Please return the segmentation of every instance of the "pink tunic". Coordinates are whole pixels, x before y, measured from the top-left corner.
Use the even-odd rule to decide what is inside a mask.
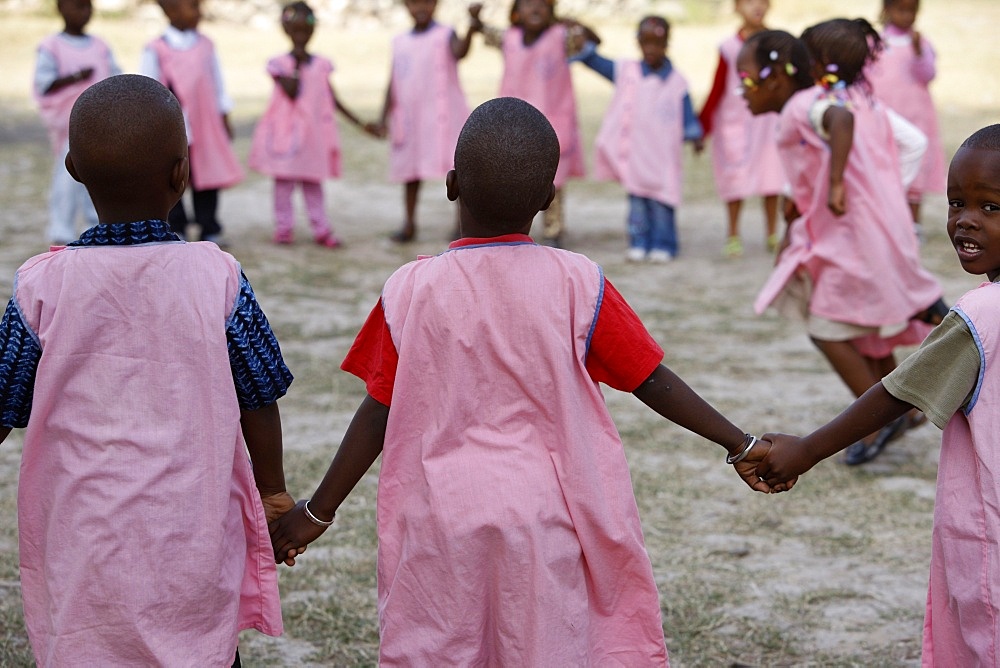
[[[946,177],[946,164],[934,104],[928,86],[936,75],[934,47],[921,35],[922,55],[918,58],[913,50],[913,33],[889,26],[883,35],[885,47],[878,59],[865,73],[874,88],[876,96],[891,108],[915,125],[927,136],[928,144],[919,172],[910,187],[910,193],[918,195],[927,192],[941,193],[945,191]]]
[[[711,150],[714,181],[719,198],[726,202],[741,200],[751,196],[780,194],[784,189],[785,179],[777,147],[776,136],[777,114],[770,113],[757,116],[751,114],[740,92],[740,81],[736,61],[744,40],[737,34],[720,43],[720,58],[725,62],[726,70],[725,83],[710,125],[712,134]]]
[[[614,74],[615,92],[595,140],[595,178],[619,181],[628,194],[649,198],[673,207],[679,206],[682,200],[683,100],[687,92],[687,81],[674,69],[665,80],[654,73],[643,77],[640,61],[617,61]]]
[[[556,132],[560,145],[560,161],[554,181],[556,187],[560,188],[572,177],[585,176],[584,154],[581,141],[571,74],[566,54],[566,27],[560,24],[549,27],[530,47],[524,45],[522,28],[514,26],[504,32],[502,47],[504,66],[499,95],[520,98],[533,105],[547,117]]]
[[[996,357],[1000,352],[1000,284],[986,283],[960,298],[955,308],[968,324],[980,349],[981,357],[980,381],[968,406],[953,416],[944,430],[938,472],[928,599],[924,630],[922,662],[926,666],[996,666],[1000,660],[1000,372]]]
[[[755,301],[755,311],[763,313],[798,271],[807,271],[813,286],[809,312],[833,321],[873,328],[905,322],[942,295],[940,284],[920,265],[918,245],[900,178],[893,137],[885,111],[855,86],[847,89],[847,105],[854,115],[854,138],[844,175],[847,213],[839,218],[827,208],[830,164],[830,148],[813,128],[807,115],[814,102],[827,93],[816,86],[796,93],[781,110],[777,141],[796,207],[803,214],[790,227],[790,243]]]
[[[392,101],[389,123],[390,140],[389,175],[391,181],[399,183],[444,177],[453,166],[455,148],[459,134],[469,114],[469,110],[458,76],[458,63],[451,51],[452,28],[435,23],[422,32],[409,31],[396,36],[392,42],[393,54],[390,85]]]
[[[299,70],[299,93],[295,99],[290,98],[276,81],[269,106],[255,127],[249,155],[249,166],[256,171],[279,178],[297,181],[320,182],[329,177],[339,177],[341,173],[341,152],[333,99],[329,80],[334,68],[332,62],[325,58],[314,55]],[[269,60],[266,71],[273,77],[293,75],[296,70],[294,57],[288,53]]]
[[[89,78],[66,86],[52,93],[43,95],[35,91],[36,100],[39,106],[42,119],[48,133],[51,147],[55,155],[61,156],[68,140],[69,116],[75,101],[88,87],[112,74],[112,59],[110,50],[105,42],[94,36],[89,36],[89,42],[86,48],[79,48],[62,38],[56,33],[45,38],[39,46],[40,50],[46,51],[52,55],[58,65],[58,77],[64,77],[86,68],[93,68],[93,75]]]
[[[18,496],[20,567],[26,626],[39,666],[90,665],[230,666],[241,629],[254,628],[273,636],[282,632],[276,573],[266,522],[240,427],[240,413],[227,351],[226,323],[240,289],[240,269],[235,260],[212,243],[172,243],[143,246],[70,248],[33,257],[16,273],[15,296],[24,320],[37,336],[41,349],[30,420],[25,432]]]
[[[193,48],[186,50],[172,49],[163,38],[153,40],[149,45],[158,58],[161,82],[177,96],[186,115],[190,129],[192,185],[198,190],[220,189],[235,185],[243,179],[243,171],[233,150],[217,102],[218,96],[212,68],[214,45],[207,37],[199,34],[198,43]]]
[[[386,282],[382,301],[387,325],[399,355],[378,489],[380,662],[384,665],[598,666],[663,666],[667,662],[656,586],[644,543],[622,444],[599,389],[584,367],[590,336],[601,301],[603,278],[599,267],[582,256],[529,243],[466,246],[403,266]],[[440,323],[449,324],[448,345],[442,345]]]

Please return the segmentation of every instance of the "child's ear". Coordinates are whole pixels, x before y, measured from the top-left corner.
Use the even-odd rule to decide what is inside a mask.
[[[73,163],[71,154],[67,153],[64,162],[66,168],[69,173],[75,181],[82,183],[76,171],[75,167]]]
[[[556,191],[554,184],[550,185],[550,191],[548,196],[546,200],[540,210],[541,211],[547,210],[553,201],[555,197]]]
[[[189,174],[189,164],[188,157],[179,158],[171,171],[169,185],[179,195],[183,194],[188,184]]]
[[[446,176],[446,193],[449,201],[456,201],[459,196],[459,191],[455,169],[451,169]]]

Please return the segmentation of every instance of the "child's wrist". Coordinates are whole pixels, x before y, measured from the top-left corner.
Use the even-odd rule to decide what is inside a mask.
[[[303,507],[304,513],[309,521],[318,526],[324,527],[325,528],[330,526],[334,523],[335,513],[333,513],[329,521],[320,519],[310,510],[309,501],[306,501]]]

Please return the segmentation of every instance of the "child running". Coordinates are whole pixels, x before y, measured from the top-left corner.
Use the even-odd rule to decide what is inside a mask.
[[[621,182],[628,193],[629,209],[627,222],[629,244],[626,261],[663,263],[672,260],[679,253],[679,241],[676,229],[675,211],[682,201],[683,141],[693,142],[696,150],[701,150],[702,129],[693,111],[686,80],[674,67],[666,55],[671,27],[665,18],[647,15],[638,25],[637,40],[643,59],[614,62],[598,54],[593,42],[585,42],[574,57],[615,84],[615,93],[596,138],[595,177]]]
[[[142,53],[139,72],[158,80],[175,94],[183,108],[190,147],[190,177],[194,222],[200,229],[200,240],[225,245],[217,215],[220,190],[238,184],[243,179],[243,171],[231,146],[233,134],[228,115],[233,105],[224,87],[219,61],[212,41],[197,30],[201,19],[200,0],[157,0],[169,23],[163,35],[149,43]],[[181,200],[170,212],[169,221],[172,230],[185,239],[189,220]]]
[[[392,45],[392,67],[379,129],[382,136],[388,134],[390,141],[389,176],[392,182],[404,184],[404,221],[402,227],[389,237],[400,244],[412,241],[416,238],[416,211],[420,187],[424,179],[442,179],[452,167],[455,143],[469,110],[458,76],[458,62],[468,54],[473,34],[482,27],[478,17],[481,5],[472,3],[468,10],[472,22],[464,37],[459,37],[453,28],[433,21],[438,0],[404,0],[404,4],[414,22],[412,30],[395,36]]]
[[[365,380],[368,392],[316,494],[271,526],[276,558],[283,560],[322,534],[341,504],[379,454],[383,453],[378,492],[378,603],[382,665],[495,665],[502,666],[663,665],[667,664],[658,593],[643,538],[622,444],[597,383],[632,392],[657,413],[725,447],[744,481],[759,492],[771,491],[750,473],[767,447],[729,422],[660,362],[664,353],[596,264],[583,256],[535,244],[528,235],[534,216],[552,200],[559,153],[557,136],[543,114],[518,98],[497,98],[473,110],[458,140],[454,170],[447,175],[447,197],[460,203],[462,236],[444,254],[410,263],[395,272],[341,367]]]
[[[973,275],[984,274],[989,281],[966,293],[917,351],[832,421],[802,439],[773,433],[764,436],[775,443],[757,471],[771,485],[780,486],[857,440],[917,407],[944,431],[938,469],[928,596],[923,634],[923,666],[994,666],[1000,651],[1000,618],[997,614],[998,582],[996,577],[1000,540],[1000,501],[998,497],[1000,438],[1000,369],[996,362],[1000,349],[1000,185],[1000,125],[991,125],[969,136],[953,158],[947,179],[948,214],[947,231],[964,270]]]
[[[88,86],[109,76],[119,74],[120,70],[108,45],[101,39],[83,32],[92,17],[92,0],[58,0],[57,9],[64,22],[64,31],[47,36],[38,47],[33,89],[55,158],[49,197],[49,221],[47,236],[52,245],[65,245],[76,238],[76,219],[81,214],[88,228],[98,223],[96,212],[84,186],[73,179],[66,170],[65,159],[68,149],[68,125],[70,112],[75,101]]]
[[[740,257],[744,251],[739,229],[739,222],[743,201],[749,197],[762,196],[766,228],[766,246],[769,252],[776,251],[780,238],[777,231],[778,196],[783,190],[785,182],[775,140],[776,114],[755,116],[750,113],[740,92],[738,71],[736,60],[742,46],[749,37],[766,29],[764,21],[770,6],[769,0],[735,0],[735,11],[743,23],[737,32],[719,45],[719,60],[711,90],[699,115],[705,138],[711,137],[711,151],[714,180],[718,196],[726,205],[728,223],[727,239],[722,253],[727,257]]]
[[[323,179],[340,177],[341,171],[340,143],[334,115],[337,110],[356,126],[375,134],[373,127],[367,127],[338,98],[330,80],[334,68],[331,61],[305,50],[315,31],[316,18],[312,9],[306,2],[294,2],[284,6],[281,13],[282,29],[292,42],[292,52],[270,59],[266,70],[274,81],[274,89],[269,106],[255,128],[248,162],[252,169],[274,177],[275,244],[291,244],[294,239],[294,215],[292,197],[296,184],[301,187],[315,243],[327,248],[338,248],[342,243],[334,234],[324,206]]]
[[[866,74],[878,98],[921,130],[928,138],[928,146],[918,172],[907,193],[914,223],[919,226],[921,202],[924,194],[943,192],[945,183],[945,161],[934,103],[929,90],[929,85],[936,75],[936,53],[930,41],[913,27],[919,7],[919,0],[884,0],[882,15],[885,25],[882,35],[884,49]]]
[[[917,241],[912,231],[888,114],[874,101],[863,85],[862,72],[879,38],[866,20],[834,19],[807,29],[801,41],[782,31],[764,31],[748,39],[737,60],[746,99],[752,113],[780,112],[777,140],[782,161],[791,186],[789,223],[776,266],[754,304],[758,314],[771,306],[784,314],[805,317],[808,335],[854,395],[859,396],[895,367],[892,347],[920,343],[929,328],[917,318],[938,322],[945,311],[940,284],[921,266]],[[922,417],[913,414],[855,443],[847,452],[847,464],[861,464],[875,458],[889,442]],[[814,85],[820,78],[827,86]]]
[[[499,95],[521,98],[539,109],[553,125],[559,139],[560,159],[555,181],[556,195],[551,205],[543,214],[542,240],[548,245],[559,247],[563,242],[564,229],[563,192],[569,178],[585,176],[584,154],[578,122],[576,104],[568,58],[571,54],[570,33],[582,31],[587,41],[600,45],[600,39],[593,31],[574,21],[558,20],[555,15],[555,0],[514,0],[510,14],[510,27],[504,30],[483,26],[486,43],[501,49],[504,66]]]
[[[79,97],[70,115],[67,169],[91,194],[101,222],[66,247],[29,259],[16,273],[13,295],[0,322],[0,441],[14,428],[25,428],[18,492],[19,558],[25,622],[38,666],[239,666],[238,632],[251,627],[271,636],[282,632],[276,573],[266,523],[294,505],[285,491],[278,400],[292,381],[272,332],[238,263],[212,243],[183,243],[164,220],[188,183],[187,142],[181,107],[165,87],[143,75],[118,75],[94,84]]]

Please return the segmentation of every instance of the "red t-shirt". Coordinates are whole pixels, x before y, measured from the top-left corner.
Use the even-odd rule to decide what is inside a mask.
[[[603,295],[586,361],[586,368],[593,380],[622,391],[632,392],[654,371],[663,359],[663,350],[650,335],[634,311],[610,282],[605,279]],[[365,381],[368,394],[384,405],[390,405],[398,358],[384,315],[381,300],[372,310],[340,367]],[[452,243],[450,247],[488,243],[530,242],[530,237],[523,235],[508,235],[489,239],[461,239]]]

